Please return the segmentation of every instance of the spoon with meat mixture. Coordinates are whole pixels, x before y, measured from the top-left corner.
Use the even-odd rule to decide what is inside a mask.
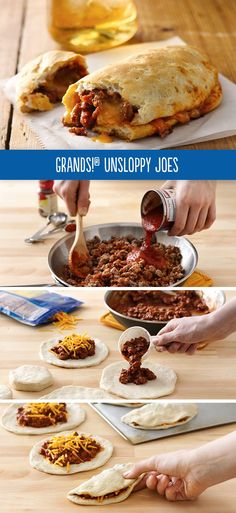
[[[75,275],[80,278],[84,278],[88,275],[91,270],[92,264],[91,260],[86,243],[83,231],[83,217],[78,212],[76,220],[76,232],[74,241],[69,253],[68,264],[71,272]]]

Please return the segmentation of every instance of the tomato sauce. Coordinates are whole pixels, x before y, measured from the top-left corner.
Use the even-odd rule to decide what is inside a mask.
[[[72,233],[76,231],[76,225],[73,221],[73,223],[68,223],[65,228],[65,231],[69,233]]]
[[[163,269],[167,266],[167,262],[161,250],[156,247],[152,244],[152,238],[153,234],[159,230],[163,222],[163,210],[161,205],[155,209],[152,210],[142,218],[142,222],[145,233],[145,239],[141,247],[135,249],[128,255],[127,260],[128,263],[144,260],[146,264],[151,265],[158,269]]]
[[[161,251],[157,248],[150,245],[151,246],[146,246],[146,242],[145,241],[141,247],[141,248],[134,249],[132,252],[128,254],[127,261],[128,263],[137,262],[141,260],[144,260],[146,264],[154,266],[154,267],[159,269],[163,269],[167,266],[167,262]]]
[[[161,205],[156,208],[152,210],[148,213],[142,216],[142,223],[145,231],[154,233],[160,229],[163,223],[163,209]]]

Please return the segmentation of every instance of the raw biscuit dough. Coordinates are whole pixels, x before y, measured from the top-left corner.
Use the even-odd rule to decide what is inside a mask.
[[[46,367],[33,365],[23,365],[9,372],[9,382],[12,387],[16,390],[25,391],[40,391],[52,385],[53,381],[53,377],[49,370]]]

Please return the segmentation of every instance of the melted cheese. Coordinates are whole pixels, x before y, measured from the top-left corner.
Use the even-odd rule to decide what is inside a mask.
[[[105,133],[103,133],[99,135],[92,138],[93,141],[96,142],[102,143],[105,144],[107,143],[108,144],[113,142],[113,138],[107,134]]]
[[[97,118],[97,124],[102,126],[111,125],[111,126],[124,124],[123,123],[124,121],[122,113],[120,107],[120,102],[114,101],[103,101],[102,103],[102,107]]]
[[[153,135],[156,133],[162,137],[169,134],[174,126],[179,123],[184,124],[188,123],[191,119],[195,119],[215,109],[220,104],[222,97],[222,90],[220,84],[216,84],[209,96],[202,104],[191,110],[187,111],[177,112],[171,116],[156,119],[144,125],[135,125],[135,117],[132,123],[124,122],[123,116],[118,103],[103,102],[103,107],[97,119],[96,127],[99,131],[111,133],[117,136],[117,132],[119,129],[126,129],[130,130],[130,134],[128,135],[124,132],[123,137],[128,140],[133,140]]]

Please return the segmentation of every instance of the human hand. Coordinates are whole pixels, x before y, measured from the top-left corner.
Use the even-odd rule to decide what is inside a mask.
[[[69,212],[70,216],[74,217],[78,212],[81,216],[85,216],[87,214],[90,204],[90,199],[89,190],[90,182],[86,180],[84,181],[78,180],[64,180],[55,182],[54,186],[54,190],[65,202]]]
[[[171,320],[163,329],[159,331],[158,336],[152,337],[152,341],[157,351],[167,351],[171,353],[185,353],[190,355],[194,354],[197,349],[199,343],[212,341],[216,339],[216,325],[214,321],[215,317],[211,314],[203,316],[184,317]]]
[[[169,230],[168,235],[173,236],[182,236],[187,234],[189,235],[209,228],[214,223],[216,216],[216,182],[204,180],[195,181],[193,180],[187,180],[183,181],[177,181],[173,182],[169,181],[164,184],[163,188],[176,188],[176,217],[173,227]]]
[[[236,448],[236,432],[232,432],[225,436],[215,440],[195,449],[186,451],[186,450],[153,456],[136,464],[130,471],[124,474],[124,478],[134,479],[143,476],[141,480],[135,488],[134,491],[145,488],[146,487],[165,497],[168,501],[187,500],[192,500],[198,497],[207,488],[231,479],[235,478],[236,474],[235,452]]]
[[[146,487],[152,491],[156,491],[158,495],[164,496],[168,501],[189,500],[193,500],[203,492],[207,487],[206,479],[201,479],[198,475],[198,466],[194,467],[192,459],[193,451],[178,451],[171,453],[156,455],[148,459],[141,461],[135,465],[132,470],[124,474],[124,477],[131,479],[136,478],[144,474],[143,478],[138,484],[134,490],[135,491],[142,489]]]

